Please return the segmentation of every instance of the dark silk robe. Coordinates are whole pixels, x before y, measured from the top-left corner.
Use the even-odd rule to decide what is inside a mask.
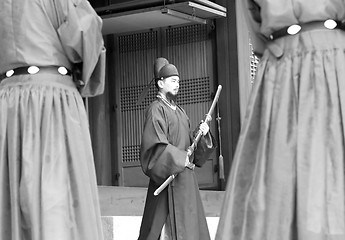
[[[150,179],[142,222],[140,230],[139,240],[157,240],[164,224],[169,216],[172,223],[173,239],[204,240],[209,240],[210,238],[207,224],[201,199],[197,181],[194,171],[189,169],[185,168],[185,161],[187,154],[186,150],[191,144],[193,139],[190,133],[190,123],[188,117],[182,108],[178,107],[174,110],[160,99],[156,99],[148,108],[145,113],[145,122],[141,147],[141,162],[143,171]],[[197,167],[201,167],[206,161],[215,147],[207,145],[205,136],[201,138],[191,158]],[[179,173],[171,184],[161,192],[158,196],[154,196],[154,192],[171,174]]]

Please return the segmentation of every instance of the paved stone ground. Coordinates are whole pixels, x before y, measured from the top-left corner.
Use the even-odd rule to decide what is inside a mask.
[[[137,240],[142,216],[103,216],[102,219],[105,240]],[[211,237],[211,240],[214,240],[218,224],[219,217],[207,217],[207,221]]]

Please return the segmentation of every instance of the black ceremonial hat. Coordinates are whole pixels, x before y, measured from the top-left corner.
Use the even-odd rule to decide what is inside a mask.
[[[173,76],[179,76],[179,74],[177,68],[172,64],[168,64],[164,66],[160,69],[160,70],[158,74],[158,79],[163,79]]]
[[[156,81],[159,80],[167,78],[173,76],[179,76],[177,68],[172,64],[169,63],[167,59],[161,57],[156,59],[154,65],[154,74]]]
[[[154,63],[154,77],[143,91],[140,96],[137,102],[139,105],[146,96],[153,82],[155,82],[155,83],[159,80],[160,80],[173,76],[179,76],[179,74],[177,68],[172,64],[170,64],[166,58],[160,57],[161,58],[157,58]]]
[[[157,80],[158,79],[160,78],[159,73],[162,68],[166,65],[169,64],[168,60],[166,58],[160,57],[161,58],[157,58],[154,63],[154,76]]]

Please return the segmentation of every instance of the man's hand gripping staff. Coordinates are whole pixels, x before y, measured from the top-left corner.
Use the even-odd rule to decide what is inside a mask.
[[[205,121],[203,122],[208,124],[212,119],[212,117],[211,116],[218,101],[219,97],[222,87],[223,86],[219,85],[215,96],[211,106],[208,113],[206,115]],[[203,132],[200,128],[199,130],[191,145],[191,146],[188,147],[187,152],[187,159],[192,155],[200,139],[203,134]],[[174,175],[170,175],[162,184],[162,185],[158,187],[154,193],[155,197],[156,196],[168,186],[173,180],[177,175],[178,174],[172,174]],[[190,164],[185,167],[192,168],[193,168],[194,163],[190,163]]]

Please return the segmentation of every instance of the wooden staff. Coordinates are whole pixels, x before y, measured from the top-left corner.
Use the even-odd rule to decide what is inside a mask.
[[[219,85],[215,96],[211,106],[209,110],[208,114],[206,114],[205,122],[208,123],[212,120],[212,117],[211,116],[218,101],[219,97],[222,87],[223,86]],[[173,180],[177,175],[177,172],[176,174],[170,175],[161,186],[158,187],[154,193],[155,197],[156,196],[168,186]],[[198,142],[200,139],[202,135],[202,132],[199,128],[199,130],[196,137],[194,139],[191,146],[188,147],[187,152],[188,157],[190,157],[194,151]]]

